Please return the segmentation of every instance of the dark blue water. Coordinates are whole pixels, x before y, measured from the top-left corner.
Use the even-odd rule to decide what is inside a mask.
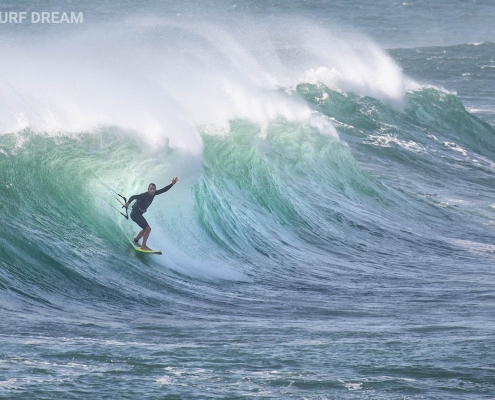
[[[385,0],[369,5],[353,2],[164,2],[76,4],[25,2],[3,4],[0,11],[84,11],[83,24],[4,24],[0,26],[0,222],[0,398],[79,398],[454,399],[490,399],[495,391],[495,275],[495,190],[492,183],[495,170],[495,34],[492,23],[495,7],[491,2],[398,2]],[[127,197],[145,191],[149,182],[166,187],[175,175],[180,180],[170,191],[156,198],[146,215],[152,229],[148,246],[164,251],[162,257],[137,254],[129,242],[140,228],[122,217],[113,189]]]

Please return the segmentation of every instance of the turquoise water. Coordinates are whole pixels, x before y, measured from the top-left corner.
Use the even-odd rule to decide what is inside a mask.
[[[495,36],[491,22],[495,9],[491,2],[396,2],[383,0],[368,6],[357,2],[180,2],[77,5],[23,2],[1,5],[4,10],[84,11],[83,25],[1,25],[0,101],[0,398],[91,398],[442,399],[489,399],[495,392],[494,200],[495,132],[494,122]],[[149,181],[165,187],[177,175],[179,183],[155,199],[146,216],[152,228],[149,245],[164,252],[162,257],[136,254],[129,241],[139,228],[119,214],[120,205],[107,186],[127,197],[145,191]]]

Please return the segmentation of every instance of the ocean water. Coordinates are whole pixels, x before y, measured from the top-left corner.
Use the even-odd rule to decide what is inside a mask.
[[[495,399],[495,55],[495,4],[491,0],[419,1],[241,1],[47,2],[22,0],[0,4],[0,12],[84,12],[82,24],[1,24],[0,38],[0,399]],[[175,175],[180,180],[171,190],[155,199],[146,216],[153,229],[148,244],[163,251],[163,256],[138,255],[129,242],[139,227],[123,217],[113,190],[127,197],[145,191],[149,182],[167,186]]]

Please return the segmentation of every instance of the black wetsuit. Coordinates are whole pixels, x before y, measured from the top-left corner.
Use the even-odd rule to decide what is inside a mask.
[[[131,215],[131,219],[139,225],[143,229],[149,226],[149,225],[143,215],[151,204],[155,196],[163,193],[169,190],[173,185],[173,183],[155,192],[155,195],[151,196],[147,191],[138,195],[133,195],[129,200],[129,204],[136,200],[137,200],[132,209]]]

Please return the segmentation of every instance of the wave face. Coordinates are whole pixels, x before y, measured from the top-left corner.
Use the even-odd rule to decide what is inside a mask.
[[[266,398],[422,398],[483,397],[495,389],[490,366],[495,360],[487,350],[493,343],[493,184],[495,133],[491,103],[495,46],[491,43],[404,48],[387,51],[360,33],[325,28],[289,14],[256,19],[247,11],[234,23],[219,11],[217,23],[206,10],[196,10],[187,22],[158,15],[132,16],[123,27],[119,19],[103,26],[71,31],[68,38],[50,37],[49,46],[35,37],[14,37],[0,45],[13,64],[2,68],[0,123],[0,297],[1,321],[0,396],[85,398],[96,393],[101,397],[237,398],[260,396]],[[121,215],[121,206],[113,191],[128,197],[145,191],[150,181],[163,188],[176,175],[180,183],[155,199],[146,216],[152,228],[149,245],[163,251],[164,256],[137,255],[129,242],[139,228]]]

